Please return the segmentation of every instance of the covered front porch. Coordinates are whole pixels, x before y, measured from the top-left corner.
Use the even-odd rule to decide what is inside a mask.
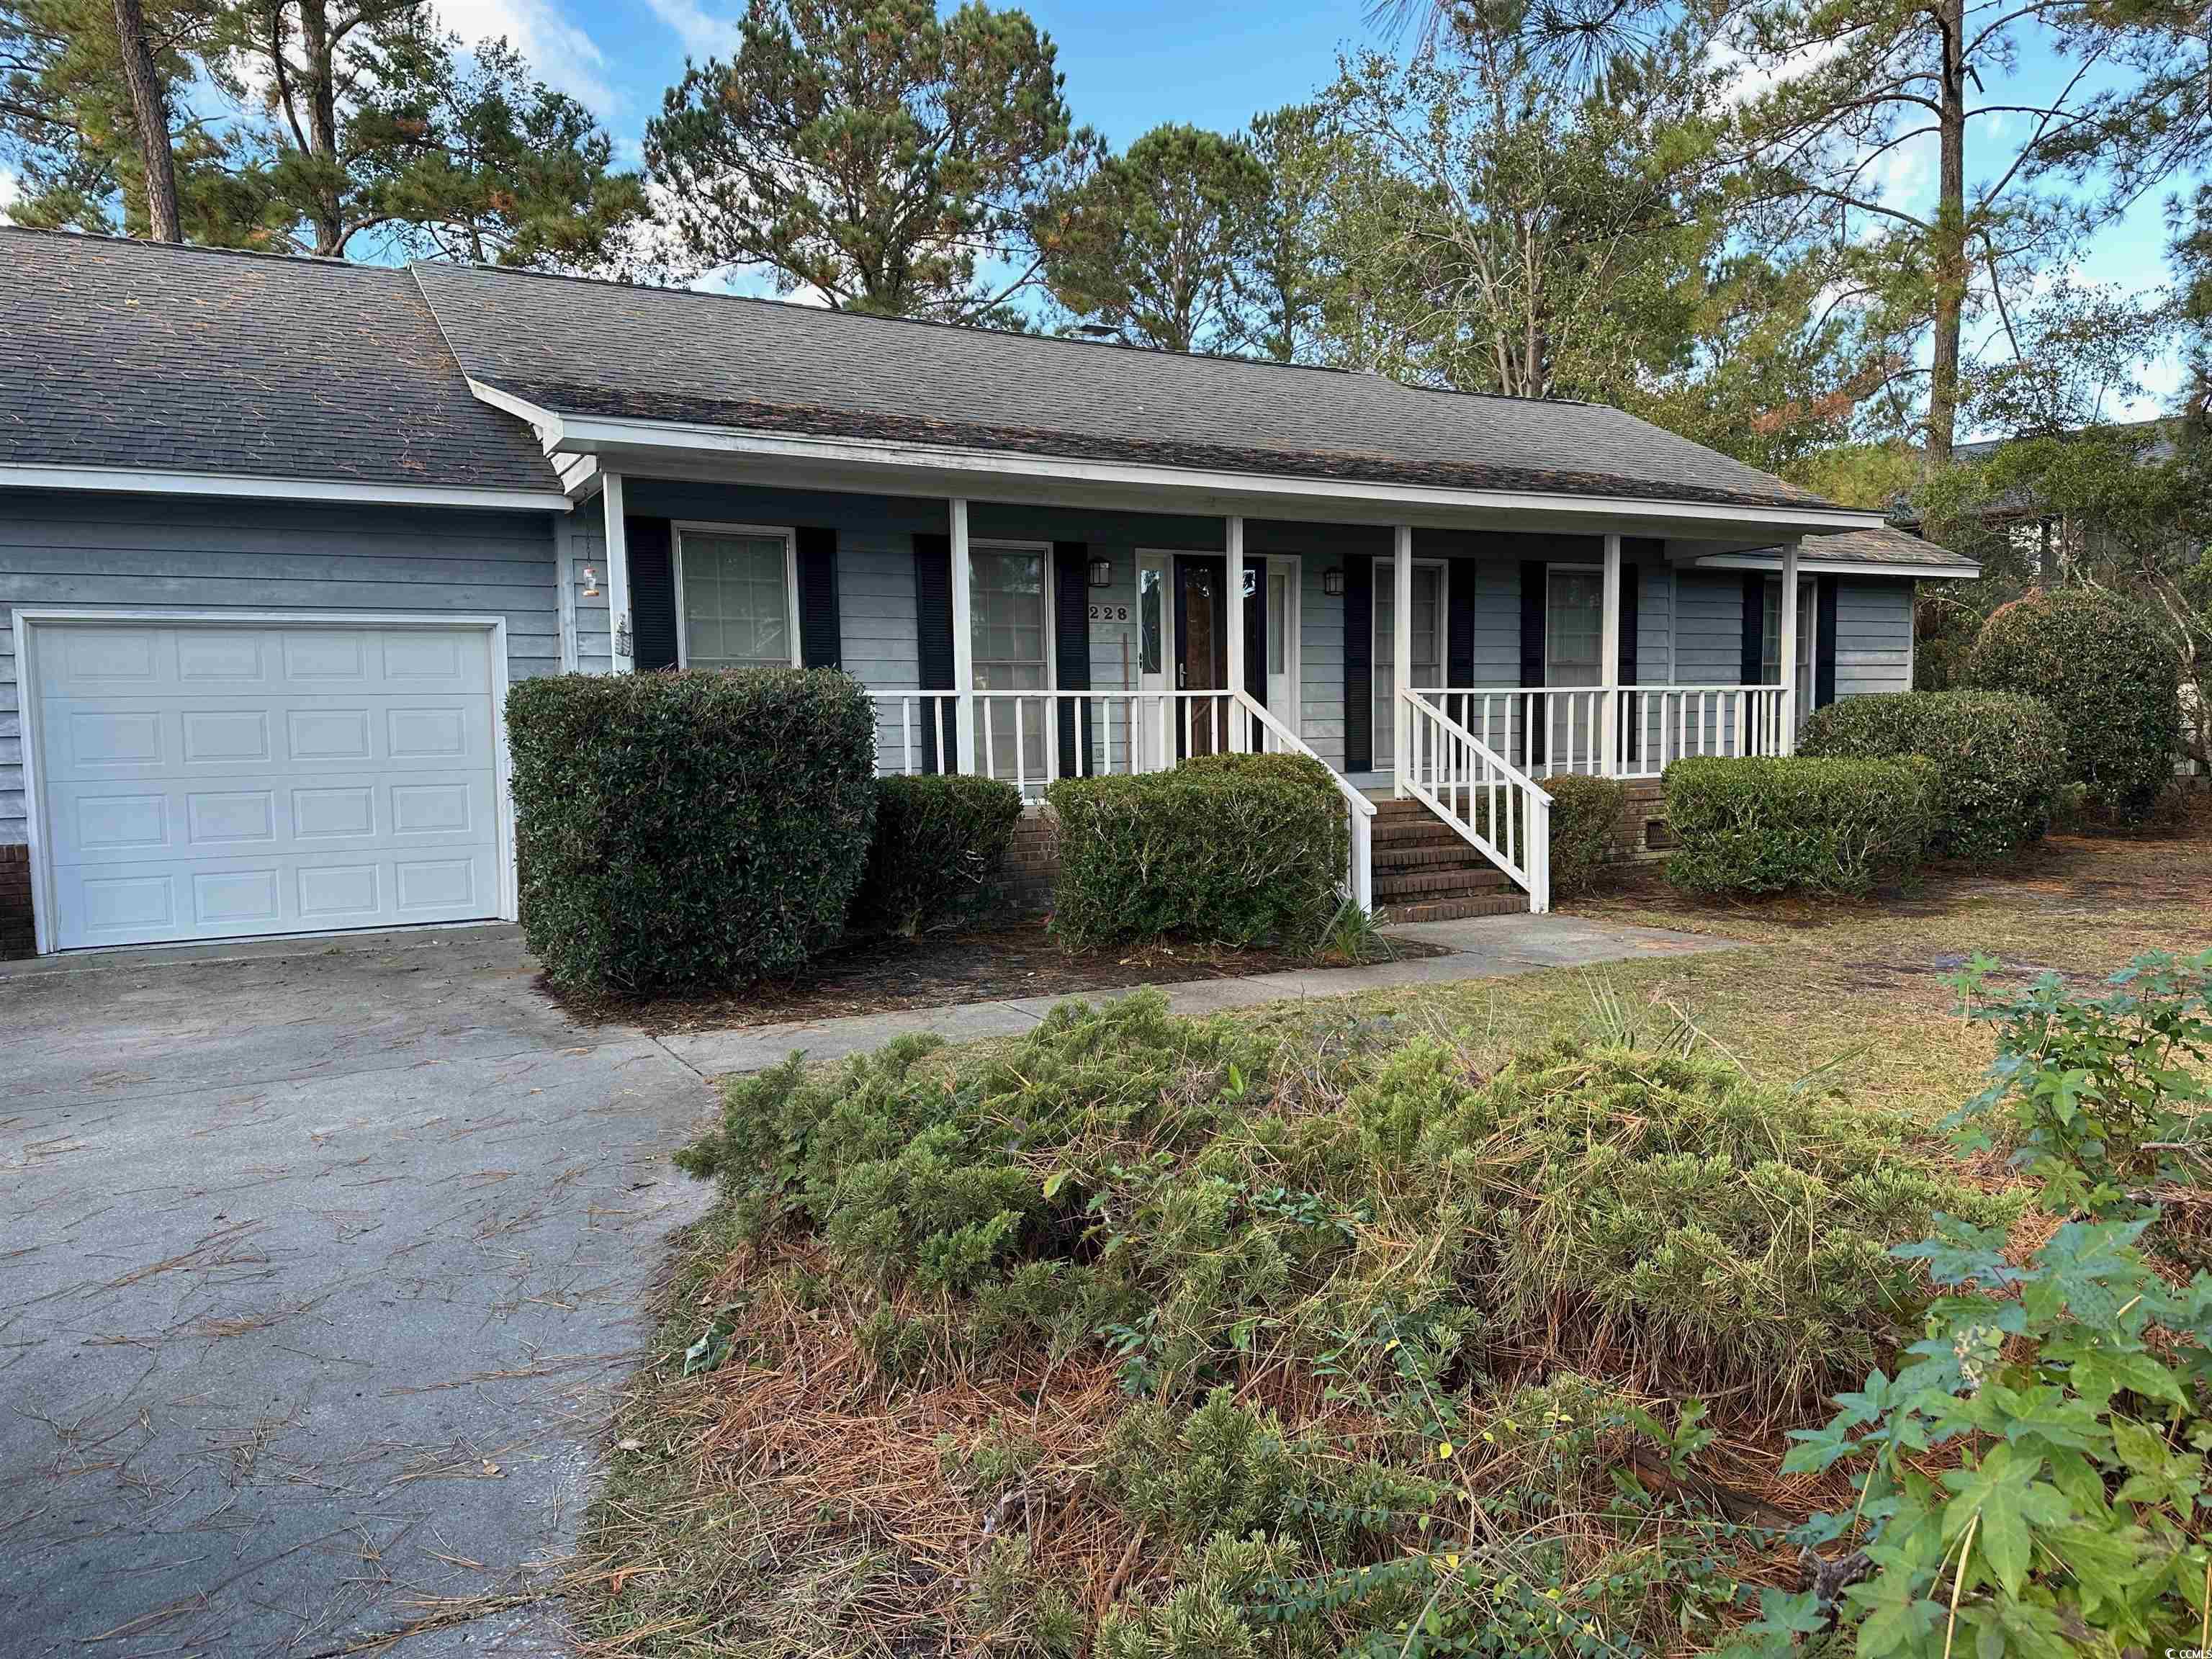
[[[863,681],[878,706],[878,769],[885,775],[957,772],[1004,780],[1036,803],[1054,778],[1156,772],[1211,753],[1305,753],[1335,778],[1353,826],[1347,890],[1365,908],[1375,904],[1374,798],[1417,801],[1541,908],[1547,903],[1548,778],[1567,772],[1648,779],[1682,756],[1786,752],[1815,676],[1808,636],[1824,611],[1801,575],[1796,538],[1769,551],[1743,545],[1769,526],[1641,522],[1589,529],[1536,507],[1449,525],[1186,511],[1175,497],[1104,502],[1026,487],[1024,499],[806,488],[740,476],[615,471],[592,469],[604,512],[575,515],[565,550],[578,640],[595,638],[593,605],[604,605],[607,665],[615,668],[836,663]]]

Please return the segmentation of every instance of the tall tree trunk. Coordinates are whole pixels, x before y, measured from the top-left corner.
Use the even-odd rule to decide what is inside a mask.
[[[306,62],[307,134],[310,155],[330,164],[334,176],[342,176],[338,157],[336,46],[325,0],[303,0],[301,8],[302,44]],[[343,257],[346,235],[342,200],[336,191],[321,191],[311,221],[316,232],[316,254],[326,257]]]
[[[152,240],[176,244],[183,240],[166,94],[147,40],[141,0],[112,0],[122,69],[131,100],[144,177],[144,195]]]
[[[1933,346],[1925,461],[1931,474],[1949,465],[1955,434],[1961,329],[1968,270],[1965,201],[1965,125],[1964,0],[1936,0],[1935,13],[1941,34],[1942,56],[1939,125],[1939,195],[1934,222],[1933,267],[1936,282]]]

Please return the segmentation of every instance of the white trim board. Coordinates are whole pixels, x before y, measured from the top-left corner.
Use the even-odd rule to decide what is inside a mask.
[[[1887,521],[1881,513],[1830,507],[1814,508],[1451,488],[1102,460],[929,445],[902,441],[817,437],[697,424],[566,416],[471,379],[468,383],[480,398],[532,423],[549,453],[673,450],[732,457],[850,464],[1074,483],[1117,485],[1262,501],[1330,499],[1382,507],[1415,506],[1585,519],[1595,516],[1644,521],[1672,520],[1790,528],[1805,532],[1879,527]]]
[[[509,686],[506,617],[477,613],[289,611],[30,605],[14,607],[11,620],[17,687],[22,711],[22,767],[33,906],[34,950],[40,957],[53,953],[53,902],[42,842],[43,809],[36,773],[40,726],[35,713],[33,629],[38,626],[135,621],[177,625],[265,627],[305,626],[407,627],[483,629],[489,634],[491,713],[500,869],[500,921],[519,921],[519,892],[511,761],[504,710]],[[316,937],[312,933],[285,937]]]
[[[210,497],[567,512],[571,503],[563,491],[394,484],[243,474],[217,474],[69,466],[30,466],[0,465],[0,487]]]
[[[1801,556],[1798,566],[1800,579],[1818,574],[1864,575],[1901,579],[1929,578],[1972,580],[1981,576],[1981,566],[1970,561],[1942,565],[1889,563],[1870,561],[1832,561]],[[1702,556],[1682,567],[1694,569],[1754,571],[1779,574],[1783,565],[1779,555],[1723,554]]]

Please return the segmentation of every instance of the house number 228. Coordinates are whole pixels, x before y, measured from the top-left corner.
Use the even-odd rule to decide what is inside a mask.
[[[1131,608],[1127,605],[1093,604],[1088,606],[1089,619],[1095,622],[1126,622],[1130,619]]]

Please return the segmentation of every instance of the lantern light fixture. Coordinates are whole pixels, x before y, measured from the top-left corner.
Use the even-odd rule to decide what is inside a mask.
[[[1110,587],[1113,580],[1113,566],[1110,559],[1103,556],[1090,560],[1088,568],[1089,586],[1095,590]]]
[[[1334,598],[1343,596],[1346,591],[1346,574],[1341,568],[1329,568],[1322,573],[1322,590],[1325,595]]]

